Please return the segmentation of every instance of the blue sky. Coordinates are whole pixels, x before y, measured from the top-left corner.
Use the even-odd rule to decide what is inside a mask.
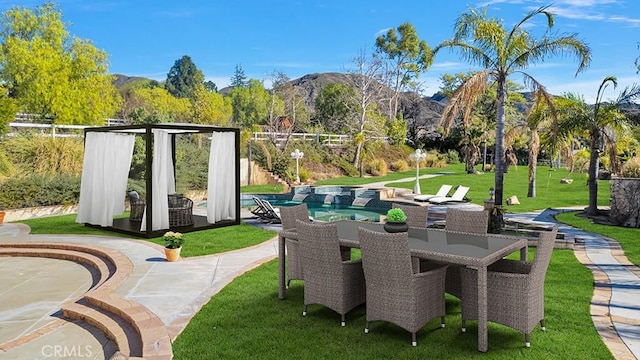
[[[455,19],[470,7],[489,6],[490,14],[502,19],[510,27],[532,9],[549,4],[551,0],[500,0],[432,1],[330,0],[320,1],[286,0],[259,1],[245,0],[221,1],[169,0],[58,0],[58,4],[71,33],[81,38],[90,39],[109,54],[110,72],[163,80],[174,62],[184,55],[189,55],[208,80],[212,80],[221,88],[228,85],[236,65],[240,63],[248,77],[264,80],[275,70],[283,72],[293,79],[315,72],[344,72],[353,66],[353,58],[363,49],[373,52],[376,37],[388,29],[409,21],[414,25],[420,38],[426,40],[432,47],[452,36]],[[528,71],[553,93],[560,94],[568,91],[580,93],[589,101],[593,100],[598,86],[604,77],[611,75],[618,77],[619,90],[640,80],[633,63],[640,52],[640,0],[556,0],[551,9],[556,15],[555,31],[562,33],[575,33],[592,48],[591,66],[576,77],[577,62],[572,57],[554,57]],[[438,78],[445,73],[465,72],[474,68],[460,60],[456,53],[445,51],[438,55],[429,71],[421,76],[425,94],[430,95],[439,90]],[[27,0],[0,0],[0,12],[16,4],[32,8],[42,2]],[[545,18],[541,16],[534,19],[528,30],[535,33],[543,30]],[[608,90],[604,98],[614,98],[619,91]]]

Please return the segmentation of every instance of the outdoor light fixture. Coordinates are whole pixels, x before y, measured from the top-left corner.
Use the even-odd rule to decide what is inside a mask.
[[[490,187],[489,191],[490,199],[493,200],[494,200],[495,191],[493,187]]]
[[[305,154],[298,149],[295,149],[295,151],[291,153],[291,157],[296,160],[296,182],[299,183],[300,183],[299,172],[299,160],[303,158],[304,155]]]
[[[419,181],[419,163],[426,158],[426,153],[423,153],[421,149],[416,149],[415,153],[411,153],[410,155],[410,159],[415,161],[416,163],[416,182],[414,188],[414,194],[421,194],[421,191]]]

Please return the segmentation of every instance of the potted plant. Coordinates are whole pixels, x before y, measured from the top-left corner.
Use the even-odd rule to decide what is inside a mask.
[[[171,262],[178,260],[180,256],[180,253],[184,240],[182,233],[170,231],[165,233],[162,237],[165,243],[165,254],[168,261]]]
[[[388,210],[386,220],[384,227],[385,231],[391,233],[400,232],[404,232],[408,231],[408,226],[406,222],[407,217],[402,209],[397,208],[393,208]]]
[[[0,225],[2,225],[4,221],[5,215],[5,211],[3,210],[2,203],[0,203]]]

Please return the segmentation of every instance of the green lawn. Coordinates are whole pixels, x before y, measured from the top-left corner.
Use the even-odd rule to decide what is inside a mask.
[[[527,198],[528,182],[528,170],[526,166],[511,167],[511,168],[504,178],[504,199],[515,194],[521,204],[511,206],[505,205],[507,212],[526,212],[536,210],[541,210],[551,207],[563,207],[584,206],[588,205],[588,188],[586,184],[586,174],[569,173],[567,169],[551,169],[545,166],[538,167],[537,174],[536,198]],[[488,192],[489,188],[494,186],[494,173],[474,174],[466,174],[463,164],[445,166],[444,168],[429,168],[420,170],[420,175],[454,172],[453,173],[420,180],[420,187],[423,194],[436,192],[442,184],[461,185],[471,187],[467,196],[473,203],[482,205],[484,200],[489,197]],[[391,181],[415,176],[415,170],[401,173],[393,173],[383,177],[353,178],[347,177],[316,182],[317,185],[360,185],[368,183],[383,181]],[[598,204],[602,206],[609,205],[610,193],[610,186],[609,181],[598,181]],[[388,186],[411,189],[415,186],[415,180],[407,182],[395,182]],[[575,180],[570,184],[561,184],[559,179],[566,178]]]
[[[427,324],[418,334],[418,347],[410,346],[411,334],[396,326],[381,322],[374,322],[369,334],[363,333],[366,317],[364,305],[347,314],[347,327],[339,326],[339,315],[321,306],[310,306],[307,317],[301,317],[303,298],[303,283],[293,281],[286,300],[279,300],[277,296],[277,259],[240,276],[215,296],[195,316],[173,344],[175,359],[383,359],[465,359],[472,358],[495,359],[609,359],[613,358],[593,327],[589,312],[589,306],[593,289],[593,279],[590,271],[578,263],[571,250],[554,250],[545,285],[546,300],[545,315],[547,331],[543,332],[537,327],[531,335],[532,348],[524,348],[524,336],[515,330],[496,324],[489,324],[489,353],[483,354],[477,352],[477,328],[470,322],[467,333],[460,333],[460,309],[458,300],[447,298],[446,328],[439,329],[439,318]]]
[[[263,242],[277,236],[276,232],[241,223],[240,225],[206,230],[184,234],[185,243],[181,252],[182,257],[199,256],[224,252],[252,246]],[[25,220],[20,222],[31,226],[31,234],[77,234],[100,235],[131,238],[131,236],[85,226],[75,222],[76,215],[65,215]],[[144,239],[164,246],[162,238],[152,238]]]

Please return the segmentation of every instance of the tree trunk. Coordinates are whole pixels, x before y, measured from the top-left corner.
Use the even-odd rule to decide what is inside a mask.
[[[537,159],[539,151],[540,144],[538,132],[536,128],[531,131],[531,139],[529,147],[528,158],[529,177],[529,181],[528,192],[527,197],[536,197],[536,181],[537,163]]]
[[[506,83],[506,76],[503,74],[499,74],[497,81],[497,97],[496,104],[497,108],[495,150],[495,199],[494,203],[496,208],[501,209],[503,201],[503,186],[504,176],[505,154],[504,142],[505,132],[505,120],[506,116],[505,111],[505,107],[507,98]],[[500,229],[502,228],[503,222],[502,212],[498,210],[496,218],[496,226]]]
[[[359,167],[359,176],[362,177],[364,176],[363,171],[361,159],[360,160],[361,155],[362,143],[358,143],[355,152],[353,165]]]
[[[599,152],[600,134],[598,130],[597,130],[591,134],[591,141],[590,158],[588,172],[589,205],[586,210],[587,215],[598,215],[597,202],[597,193],[598,191],[597,186],[598,166]]]

